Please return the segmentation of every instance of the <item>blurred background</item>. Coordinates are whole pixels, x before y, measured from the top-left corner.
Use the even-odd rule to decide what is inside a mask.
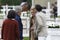
[[[5,17],[10,9],[16,10],[15,9],[18,5],[19,7],[21,3],[24,2],[29,2],[27,3],[31,5],[29,6],[32,6],[38,4],[40,5],[45,9],[41,10],[45,13],[47,21],[46,19],[46,25],[48,28],[47,32],[48,30],[48,35],[47,40],[60,40],[60,0],[0,0],[0,36],[1,34],[1,30],[2,24],[5,18]],[[29,25],[30,21],[30,18],[22,15],[21,18],[22,18],[23,26],[24,27],[23,32],[24,40],[29,40],[29,31],[30,23]],[[0,37],[1,39],[1,35]]]

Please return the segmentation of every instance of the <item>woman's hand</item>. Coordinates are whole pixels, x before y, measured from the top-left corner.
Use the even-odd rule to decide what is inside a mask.
[[[35,30],[34,29],[33,25],[31,28],[31,31]]]
[[[3,40],[2,38],[1,40]]]

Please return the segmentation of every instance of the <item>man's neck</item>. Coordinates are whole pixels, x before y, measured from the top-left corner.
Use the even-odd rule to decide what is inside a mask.
[[[26,12],[29,10],[22,10]]]

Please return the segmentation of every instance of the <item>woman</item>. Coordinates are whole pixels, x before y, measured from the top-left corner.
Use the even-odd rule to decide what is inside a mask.
[[[35,30],[36,28],[35,32],[36,30],[36,36],[38,37],[35,37],[39,39],[37,40],[46,40],[48,34],[47,33],[46,20],[46,16],[45,15],[42,11],[42,7],[38,4],[39,5],[35,5],[35,7],[37,11],[35,20],[37,21],[35,21],[36,25],[35,23],[36,27]]]
[[[30,40],[35,40],[35,36],[34,32],[35,22],[34,24],[35,19],[34,21],[35,18],[36,10],[34,6],[32,6],[31,9],[32,16],[30,22]]]
[[[8,13],[7,18],[3,23],[2,27],[2,31],[1,34],[2,32],[1,36],[2,38],[0,39],[7,40],[20,40],[19,37],[19,32],[17,20],[16,22],[15,19],[14,19],[16,15],[16,12],[12,10],[11,9]]]

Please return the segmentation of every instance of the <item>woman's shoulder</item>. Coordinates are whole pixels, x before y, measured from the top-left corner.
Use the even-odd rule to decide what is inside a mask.
[[[18,25],[18,23],[15,19],[13,23],[16,25]]]
[[[2,22],[4,22],[8,21],[8,19],[6,19]]]
[[[3,24],[4,24],[6,23],[10,20],[7,19],[3,20]]]
[[[17,23],[18,22],[14,19],[5,19],[4,22],[13,22]]]
[[[13,21],[15,24],[18,23],[15,19]]]

